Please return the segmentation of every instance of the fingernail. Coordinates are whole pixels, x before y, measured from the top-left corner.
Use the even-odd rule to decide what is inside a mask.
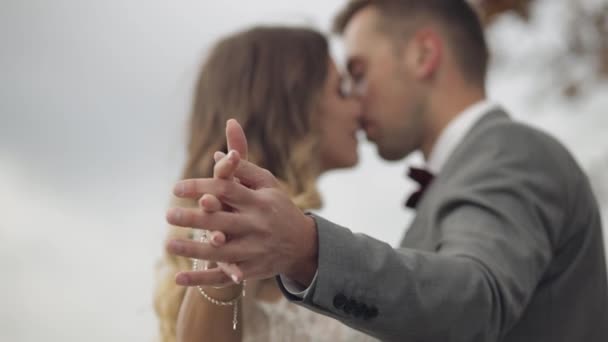
[[[174,240],[173,240],[169,242],[168,247],[169,251],[174,253],[178,253],[183,252],[184,248],[184,246],[181,242]]]
[[[237,276],[233,274],[231,277],[231,278],[235,284],[240,284],[240,282]]]
[[[179,285],[187,286],[190,282],[190,280],[189,278],[186,274],[181,273],[176,276],[176,283]]]
[[[171,214],[173,220],[176,221],[180,221],[182,217],[182,213],[180,209],[178,208],[174,208]]]
[[[212,239],[214,243],[219,245],[220,244],[222,243],[221,240],[218,235],[214,235],[212,238]]]
[[[178,195],[182,195],[182,197],[185,193],[185,185],[183,182],[179,184],[177,191]]]
[[[222,159],[222,158],[226,156],[227,155],[222,152],[218,151],[217,150],[214,154],[214,161],[217,162]]]

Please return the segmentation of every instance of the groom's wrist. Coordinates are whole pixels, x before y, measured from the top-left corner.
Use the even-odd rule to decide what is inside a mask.
[[[302,245],[301,254],[288,271],[284,273],[284,276],[300,284],[305,288],[309,287],[317,271],[318,265],[318,242],[317,229],[315,221],[311,216],[305,214],[305,223],[303,227],[301,236],[302,240],[301,247]]]

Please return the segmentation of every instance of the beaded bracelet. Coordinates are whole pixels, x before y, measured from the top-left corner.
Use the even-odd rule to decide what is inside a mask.
[[[238,305],[240,298],[245,296],[245,286],[246,282],[243,280],[243,287],[242,292],[233,299],[226,301],[222,301],[214,298],[210,296],[203,290],[202,286],[197,286],[198,291],[202,296],[204,298],[211,303],[218,306],[233,306],[233,330],[236,330],[238,322]],[[199,270],[199,259],[192,259],[192,270],[195,271]],[[200,238],[200,242],[207,243],[207,235],[205,231]],[[206,261],[203,266],[203,270],[208,270]]]

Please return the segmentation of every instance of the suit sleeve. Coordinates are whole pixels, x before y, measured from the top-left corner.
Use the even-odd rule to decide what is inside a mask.
[[[563,224],[565,195],[568,189],[557,169],[563,165],[563,152],[557,143],[540,133],[515,125],[491,131],[479,138],[479,150],[473,150],[462,161],[463,167],[450,171],[450,179],[437,178],[437,182],[446,181],[432,221],[441,236],[436,251],[430,252],[404,248],[394,249],[390,245],[361,234],[354,234],[350,230],[316,216],[319,244],[318,274],[304,299],[284,294],[291,300],[320,313],[333,317],[354,328],[387,341],[499,341],[520,317],[551,260],[553,247]]]

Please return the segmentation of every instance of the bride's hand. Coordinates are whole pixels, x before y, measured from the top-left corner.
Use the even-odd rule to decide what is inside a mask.
[[[247,160],[248,147],[245,135],[240,125],[236,124],[233,120],[228,120],[226,127],[226,136],[230,152],[226,155],[221,152],[215,152],[213,157],[215,161],[213,177],[222,179],[240,181],[234,177],[234,173],[239,165],[240,158]],[[203,210],[210,213],[222,210],[231,211],[231,208],[221,203],[218,198],[210,194],[205,194],[199,200],[199,207]],[[241,269],[235,264],[231,264],[218,262],[217,266],[238,285],[243,277]],[[211,231],[208,236],[208,242],[215,247],[221,247],[227,240],[225,234],[219,231]]]
[[[214,178],[232,180],[234,171],[238,165],[239,157],[237,152],[232,151],[227,155],[217,151],[214,155],[216,163],[214,169]],[[199,207],[206,212],[211,213],[223,210],[226,211],[231,211],[231,208],[221,203],[218,198],[210,194],[205,194],[198,201]],[[219,262],[207,268],[219,267],[227,276],[231,278],[234,283],[239,284],[243,276],[241,271],[238,265]],[[223,232],[217,231],[210,231],[206,236],[206,242],[215,247],[220,247],[226,242],[227,238]]]

